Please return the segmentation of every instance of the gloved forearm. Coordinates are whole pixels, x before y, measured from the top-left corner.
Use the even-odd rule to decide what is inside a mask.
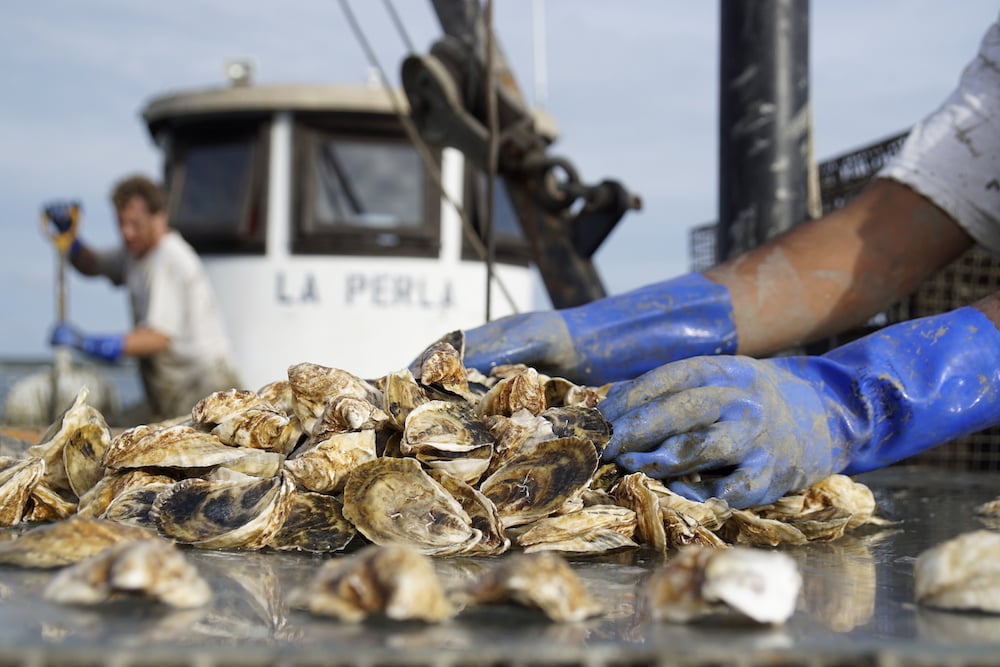
[[[671,489],[693,498],[721,497],[737,507],[765,504],[836,472],[856,473],[877,468],[1000,422],[1000,333],[990,319],[973,307],[947,313],[894,325],[819,356],[786,357],[763,360],[740,356],[700,357],[668,364],[631,381],[615,385],[598,407],[613,424],[613,435],[604,452],[604,460],[614,460],[625,468],[668,480],[693,473],[700,474],[699,482],[670,482]]]
[[[50,345],[72,347],[94,357],[107,361],[117,361],[123,355],[125,343],[125,334],[91,335],[83,334],[72,325],[66,322],[61,322],[53,329],[50,339]]]
[[[485,372],[498,364],[525,363],[548,373],[565,377],[578,382],[595,385],[632,378],[667,362],[692,356],[731,353],[736,349],[736,335],[728,289],[696,273],[692,273],[573,308],[515,315],[466,331],[465,364]]]

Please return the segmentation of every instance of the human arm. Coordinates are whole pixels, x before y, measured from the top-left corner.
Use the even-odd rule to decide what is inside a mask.
[[[170,345],[170,338],[155,329],[149,328],[137,328],[122,334],[84,334],[69,323],[63,322],[55,326],[49,342],[54,346],[65,346],[77,349],[93,357],[113,362],[124,356],[141,357],[151,356],[166,351]]]
[[[818,356],[783,357],[761,360],[743,356],[699,357],[668,364],[633,380],[615,385],[598,407],[613,424],[614,435],[604,452],[604,459],[670,481],[671,489],[693,498],[722,497],[738,508],[765,504],[836,472],[852,474],[878,468],[1000,422],[1000,294],[995,294],[970,307],[893,325]],[[697,481],[683,481],[677,478],[697,473]]]

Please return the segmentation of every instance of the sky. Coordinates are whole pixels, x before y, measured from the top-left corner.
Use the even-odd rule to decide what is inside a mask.
[[[112,182],[133,171],[159,176],[162,163],[139,115],[149,99],[169,92],[224,84],[224,62],[249,58],[258,83],[364,83],[369,65],[336,0],[176,0],[167,4],[126,0],[43,0],[5,4],[0,29],[0,311],[0,359],[50,356],[47,338],[56,314],[56,256],[37,225],[41,206],[48,200],[74,198],[83,202],[82,238],[96,246],[114,245],[118,235],[108,197]],[[550,152],[570,158],[586,183],[614,177],[643,198],[643,211],[626,214],[594,259],[610,294],[687,272],[690,228],[715,219],[717,211],[719,3],[711,0],[543,0],[541,21],[533,21],[534,0],[494,0],[496,33],[529,102],[542,107],[557,120],[560,137]],[[999,9],[995,1],[978,0],[813,0],[810,6],[810,80],[816,153],[820,161],[902,131],[933,110],[948,95]],[[86,331],[105,333],[128,329],[127,296],[104,281],[70,276],[68,302],[70,319]],[[353,0],[349,3],[393,82],[407,50],[383,2]],[[392,0],[416,49],[424,53],[441,33],[429,1]]]

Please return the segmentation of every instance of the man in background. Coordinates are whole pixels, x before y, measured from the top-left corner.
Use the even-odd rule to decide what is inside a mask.
[[[230,357],[229,344],[210,284],[197,254],[179,233],[169,227],[165,193],[161,187],[144,176],[134,175],[117,182],[111,195],[123,244],[109,250],[94,250],[74,236],[67,255],[75,268],[85,276],[105,276],[118,286],[128,287],[134,327],[128,332],[103,335],[84,334],[68,322],[59,322],[52,333],[50,344],[74,347],[93,357],[112,362],[125,356],[137,358],[148,404],[127,410],[121,421],[131,424],[162,420],[186,415],[197,401],[213,391],[239,387],[240,382]],[[68,216],[48,215],[58,232],[65,234],[69,230]]]

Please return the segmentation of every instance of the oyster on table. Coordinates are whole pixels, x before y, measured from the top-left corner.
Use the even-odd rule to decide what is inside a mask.
[[[149,538],[149,533],[143,529],[102,519],[74,517],[66,520],[33,528],[12,541],[0,542],[0,563],[33,568],[46,568],[59,567],[80,561],[118,543]]]
[[[723,549],[701,546],[690,546],[682,549],[654,572],[640,588],[642,609],[651,619],[682,623],[713,618],[743,618],[766,624],[783,624],[794,612],[803,580],[795,561],[785,553],[745,547]]]
[[[343,550],[353,539],[357,533],[353,525],[343,517],[343,503],[336,497],[319,493],[297,491],[292,494],[288,514],[280,528],[266,544],[270,548],[283,551],[303,551],[313,553],[329,553]]]
[[[199,607],[209,602],[212,596],[209,585],[173,544],[163,539],[150,538],[117,544],[60,571],[51,579],[43,594],[46,599],[56,603],[85,605],[101,603],[122,596],[142,596],[179,608]]]
[[[370,616],[380,616],[395,620],[443,621],[453,616],[457,610],[448,599],[429,558],[412,549],[401,545],[389,546],[370,545],[350,556],[328,561],[318,570],[308,584],[292,594],[292,605],[302,607],[315,614],[330,616],[349,622],[359,622]]]
[[[34,457],[17,460],[7,457],[3,457],[0,461],[0,526],[13,526],[19,524],[26,511],[30,511],[28,506],[33,493],[41,481],[45,471],[45,464],[42,458]]]
[[[976,611],[1000,615],[1000,533],[987,530],[977,530],[962,534],[925,551],[918,556],[914,571],[916,600],[919,604],[943,609]]]
[[[561,556],[551,552],[541,552],[532,554],[512,553],[484,575],[461,590],[460,595],[469,604],[515,604],[540,610],[551,620],[557,622],[568,622],[581,621],[602,613],[603,609],[569,565]]]

